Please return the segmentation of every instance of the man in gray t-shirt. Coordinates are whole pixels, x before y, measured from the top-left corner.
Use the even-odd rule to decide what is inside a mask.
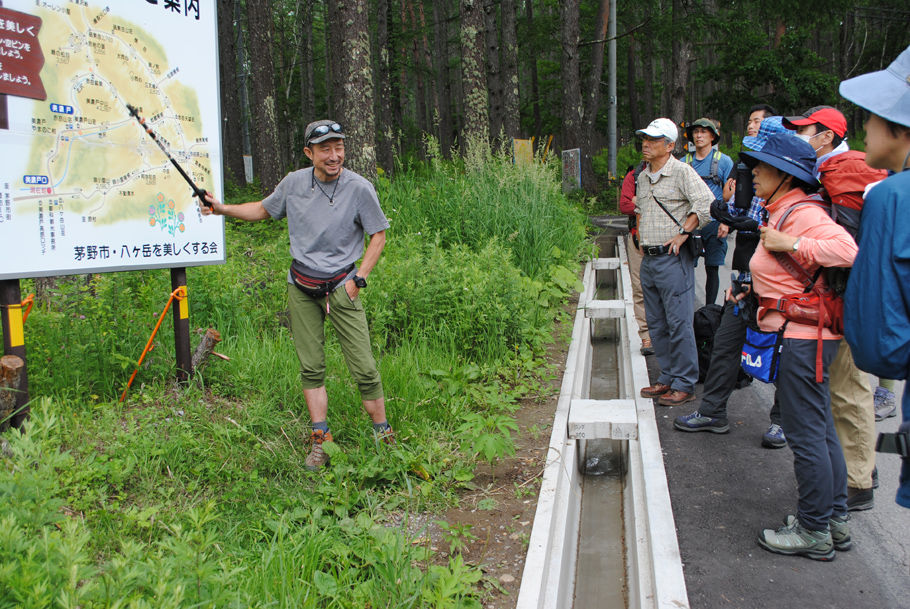
[[[385,245],[385,233],[389,223],[382,211],[374,187],[365,178],[343,167],[345,153],[343,128],[332,120],[319,120],[306,127],[304,151],[314,166],[289,173],[264,200],[235,205],[224,205],[208,195],[213,207],[200,206],[203,215],[218,214],[249,221],[287,218],[293,264],[288,274],[288,294],[292,333],[301,368],[303,390],[310,416],[312,448],[305,462],[306,468],[315,470],[329,462],[321,443],[333,440],[327,421],[328,398],[325,386],[324,323],[326,316],[331,319],[348,366],[359,387],[364,408],[373,420],[375,433],[385,442],[394,444],[394,437],[386,416],[381,379],[371,349],[366,318],[359,296]],[[370,235],[369,243],[364,252],[364,235]],[[354,265],[363,255],[359,268]]]

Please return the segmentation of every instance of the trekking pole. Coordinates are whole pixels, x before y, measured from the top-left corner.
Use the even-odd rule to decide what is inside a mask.
[[[207,201],[205,197],[206,193],[205,189],[200,189],[190,177],[177,162],[158,138],[150,126],[146,125],[145,119],[140,116],[136,107],[129,104],[125,105],[129,111],[130,115],[134,117],[169,160],[193,190],[194,196],[197,196],[205,206],[212,208],[212,204]]]

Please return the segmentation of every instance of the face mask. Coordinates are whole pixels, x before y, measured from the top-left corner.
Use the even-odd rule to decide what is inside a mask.
[[[804,134],[793,134],[798,138],[806,142],[811,144],[811,139],[821,134],[816,133],[812,135]],[[817,148],[813,148],[816,153],[824,146],[820,146]]]

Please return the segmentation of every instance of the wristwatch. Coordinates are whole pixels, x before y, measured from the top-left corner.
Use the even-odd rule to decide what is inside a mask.
[[[684,227],[682,226],[680,226],[679,231],[678,231],[680,235],[686,235],[690,234],[690,231],[686,231]]]
[[[792,251],[794,252],[798,251],[798,245],[801,239],[801,237],[798,237],[794,243],[792,247]]]
[[[355,274],[353,278],[354,283],[356,287],[362,289],[366,287],[367,283],[365,279]]]

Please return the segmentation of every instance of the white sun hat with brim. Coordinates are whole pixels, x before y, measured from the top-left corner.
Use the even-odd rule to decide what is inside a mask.
[[[864,74],[841,82],[839,89],[841,96],[859,106],[885,119],[910,128],[910,47],[907,47],[885,70]]]

